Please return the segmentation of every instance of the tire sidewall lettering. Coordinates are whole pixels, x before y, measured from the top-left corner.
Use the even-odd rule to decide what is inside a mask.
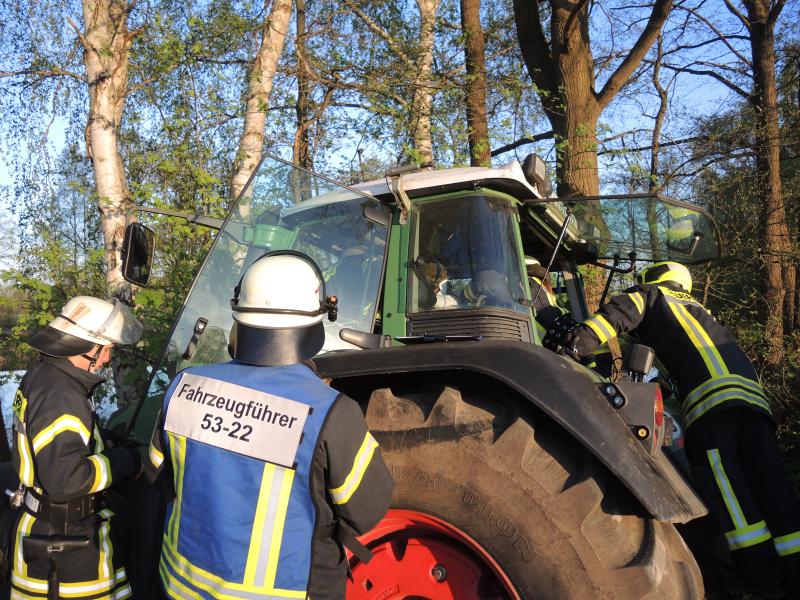
[[[448,478],[438,473],[403,466],[391,465],[391,471],[396,481],[412,481],[424,483],[427,487],[432,488],[451,496],[457,496],[460,503],[467,507],[474,516],[481,517],[483,521],[491,524],[495,539],[510,545],[518,559],[527,562],[533,561],[536,556],[531,543],[520,533],[521,529],[509,518],[498,510],[494,504],[481,498],[479,494],[465,485]]]

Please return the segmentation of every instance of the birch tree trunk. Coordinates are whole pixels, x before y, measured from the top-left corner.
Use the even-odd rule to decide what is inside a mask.
[[[269,101],[279,60],[283,50],[292,10],[292,0],[274,0],[262,30],[262,39],[251,69],[246,97],[244,126],[234,166],[231,189],[231,198],[238,198],[255,169],[262,156],[264,143],[264,132]],[[249,204],[243,202],[239,207],[242,215],[249,214]],[[269,4],[269,0],[265,0],[265,12]]]
[[[472,166],[487,167],[491,166],[491,150],[489,145],[488,124],[486,108],[487,87],[485,57],[485,40],[480,18],[481,0],[461,0],[461,16],[464,38],[466,73],[465,99],[470,153],[470,162]]]
[[[436,12],[441,0],[417,0],[420,16],[420,38],[417,75],[414,80],[414,90],[412,106],[411,126],[415,156],[418,161],[424,163],[433,162],[431,127],[431,119],[433,92],[432,79],[433,56],[435,37]]]
[[[89,94],[89,111],[86,129],[87,151],[92,161],[99,203],[105,251],[106,277],[109,293],[129,303],[132,299],[132,287],[122,279],[120,252],[123,240],[126,217],[132,208],[130,193],[118,144],[118,133],[127,93],[129,53],[134,34],[128,31],[127,21],[132,4],[110,0],[83,0],[84,33],[77,30],[83,46]]]

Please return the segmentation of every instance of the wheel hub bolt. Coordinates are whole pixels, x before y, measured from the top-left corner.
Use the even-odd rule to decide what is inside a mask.
[[[437,582],[444,582],[447,577],[447,571],[445,567],[441,564],[437,564],[432,568],[431,574]]]

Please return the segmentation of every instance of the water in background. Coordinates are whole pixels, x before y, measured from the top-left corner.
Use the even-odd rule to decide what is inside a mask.
[[[5,425],[7,438],[10,444],[12,421],[12,404],[15,393],[25,371],[0,371],[0,408],[2,411],[3,421]]]
[[[14,396],[25,371],[20,369],[19,371],[0,371],[0,406],[6,430],[7,438],[11,444],[12,406]],[[96,390],[94,396],[97,407],[98,417],[101,423],[105,423],[110,416],[118,409],[114,396],[113,383],[110,379],[112,373],[108,370],[103,375],[107,377],[107,381],[99,386]]]

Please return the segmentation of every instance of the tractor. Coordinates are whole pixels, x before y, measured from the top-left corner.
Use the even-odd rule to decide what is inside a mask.
[[[314,361],[319,377],[359,402],[396,481],[392,507],[383,521],[361,540],[374,554],[369,564],[351,556],[347,599],[384,599],[701,598],[705,594],[700,569],[676,527],[706,514],[705,506],[667,455],[672,436],[658,384],[608,379],[542,346],[535,322],[531,284],[525,271],[525,256],[549,266],[549,277],[560,302],[578,322],[588,316],[581,265],[594,265],[612,275],[646,261],[669,260],[694,264],[716,258],[720,249],[714,219],[700,207],[656,194],[556,199],[542,160],[534,155],[503,167],[433,170],[411,166],[394,169],[380,179],[351,186],[303,170],[276,157],[266,156],[224,220],[188,214],[184,218],[218,230],[213,244],[193,282],[159,360],[151,366],[146,396],[112,416],[108,427],[133,443],[148,444],[168,382],[184,367],[229,360],[230,294],[246,267],[267,252],[284,248],[302,251],[319,263],[329,292],[339,298],[338,320],[326,324],[326,345]],[[158,597],[157,569],[163,498],[142,482],[133,482],[123,491],[136,509],[130,581],[141,597]],[[153,232],[133,222],[126,234],[124,270],[129,282],[146,285],[153,253]]]

